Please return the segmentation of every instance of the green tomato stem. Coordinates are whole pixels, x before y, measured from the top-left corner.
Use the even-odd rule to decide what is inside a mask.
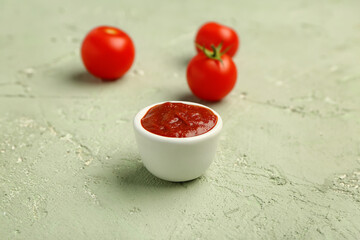
[[[214,45],[211,45],[212,50],[210,50],[201,45],[197,43],[196,44],[196,45],[206,56],[207,57],[211,59],[220,61],[222,64],[222,58],[221,60],[222,55],[224,55],[230,48],[225,49],[225,51],[221,52],[222,44],[221,42],[216,48]]]

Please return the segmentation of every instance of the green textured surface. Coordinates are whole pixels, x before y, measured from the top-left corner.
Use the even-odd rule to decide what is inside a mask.
[[[360,1],[311,0],[281,1],[125,1],[24,1],[0,0],[0,239],[272,239],[360,239],[360,13]],[[186,63],[194,54],[193,41],[197,28],[207,20],[215,20],[231,26],[237,30],[242,41],[240,51],[234,59],[238,67],[238,82],[232,93],[222,102],[208,105],[220,113],[224,121],[223,133],[215,162],[202,178],[194,181],[178,184],[165,182],[155,178],[142,167],[132,130],[132,119],[136,112],[147,105],[166,100],[183,100],[198,101],[189,92],[185,78]],[[102,83],[85,73],[78,54],[82,38],[91,28],[102,24],[115,25],[127,31],[134,41],[137,49],[135,64],[125,78],[113,83]]]

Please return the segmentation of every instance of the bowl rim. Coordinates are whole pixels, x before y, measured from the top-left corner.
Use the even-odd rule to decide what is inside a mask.
[[[209,107],[198,103],[186,101],[163,101],[148,106],[142,109],[135,115],[133,124],[136,131],[147,137],[157,141],[168,142],[185,143],[189,143],[201,141],[216,135],[220,133],[223,124],[222,120],[220,116],[216,111]],[[197,136],[181,138],[161,136],[151,132],[147,130],[142,126],[141,121],[143,117],[148,111],[148,110],[153,107],[167,102],[174,103],[181,103],[191,105],[200,106],[208,109],[212,112],[217,116],[217,122],[214,127],[207,132]]]

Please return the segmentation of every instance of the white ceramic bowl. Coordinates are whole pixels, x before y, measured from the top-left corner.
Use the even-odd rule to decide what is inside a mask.
[[[151,107],[161,104],[166,102],[157,103],[147,107],[138,112],[134,119],[134,127],[135,135],[142,160],[146,168],[154,175],[162,179],[175,182],[188,181],[196,178],[202,175],[208,168],[214,159],[218,141],[222,126],[222,120],[219,114],[210,108],[196,103],[181,101],[168,101],[175,103],[181,103],[199,106],[209,109],[216,115],[218,119],[216,124],[210,131],[198,136],[183,138],[177,138],[161,136],[150,132],[143,128],[141,124],[141,120]]]

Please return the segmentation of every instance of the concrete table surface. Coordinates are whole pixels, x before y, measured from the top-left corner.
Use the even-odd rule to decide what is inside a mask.
[[[360,2],[356,0],[241,1],[114,1],[48,1],[34,0],[24,1],[0,0],[0,239],[360,239],[360,14]],[[199,102],[190,92],[186,83],[185,71],[187,63],[194,54],[193,39],[199,26],[210,19],[232,26],[240,35],[242,47],[234,59],[238,68],[238,82],[232,93],[220,103],[204,103],[220,113],[224,121],[223,132],[215,161],[205,175],[194,181],[183,183],[170,183],[155,178],[142,166],[132,130],[132,119],[136,112],[147,105],[166,100],[187,100]],[[79,49],[82,39],[91,28],[103,24],[114,25],[128,32],[136,44],[136,59],[132,68],[124,78],[112,83],[102,83],[85,72],[79,56]]]

